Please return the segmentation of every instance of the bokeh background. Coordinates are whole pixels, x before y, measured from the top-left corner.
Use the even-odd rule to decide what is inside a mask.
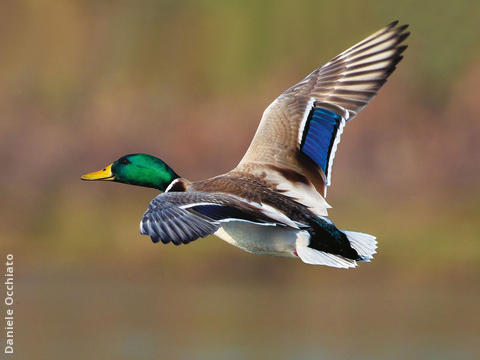
[[[362,359],[473,359],[480,355],[480,209],[480,1],[88,1],[50,1],[20,0],[0,2],[0,192],[1,258],[11,252],[15,258],[15,356],[19,359]],[[80,182],[79,175],[102,167],[124,154],[143,151],[161,157],[183,176],[196,181],[232,169],[246,150],[265,107],[281,92],[343,50],[395,19],[412,27],[405,58],[377,97],[346,129],[337,155],[328,200],[334,207],[329,213],[339,227],[376,234],[381,247],[374,262],[349,271],[310,266],[292,260],[249,255],[213,237],[180,247],[156,245],[138,234],[138,220],[157,191],[118,184]]]

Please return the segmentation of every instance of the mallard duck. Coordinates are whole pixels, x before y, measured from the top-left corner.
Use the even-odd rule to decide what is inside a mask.
[[[331,207],[326,201],[327,188],[331,183],[332,163],[345,125],[367,105],[394,70],[407,46],[401,44],[410,33],[405,31],[408,25],[399,26],[393,22],[340,54],[284,92],[267,107],[254,137],[246,153],[236,167],[229,172],[209,179],[193,182],[181,177],[161,159],[147,154],[132,154],[123,156],[102,170],[84,175],[81,179],[110,181],[158,189],[161,193],[151,201],[140,222],[140,233],[149,236],[154,243],[187,244],[192,241],[212,234],[249,253],[298,258],[305,263],[331,266],[339,268],[351,268],[357,266],[357,262],[369,262],[377,251],[376,237],[368,234],[338,229],[328,217],[327,209]]]

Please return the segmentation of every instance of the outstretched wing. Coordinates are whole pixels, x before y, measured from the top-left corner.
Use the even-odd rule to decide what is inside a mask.
[[[168,192],[157,196],[151,202],[140,223],[140,234],[149,235],[153,242],[174,243],[175,245],[186,244],[194,240],[214,234],[220,227],[223,222],[234,220],[239,221],[246,221],[262,225],[277,225],[286,226],[281,219],[274,219],[248,204],[234,198],[217,194],[198,192]]]
[[[408,25],[398,26],[396,21],[373,34],[334,58],[323,66],[317,69],[300,82],[281,94],[265,111],[252,143],[236,169],[253,173],[257,175],[266,173],[275,184],[290,180],[285,174],[294,172],[307,178],[311,184],[302,184],[303,189],[296,188],[294,183],[286,192],[308,206],[312,207],[307,198],[314,199],[316,191],[326,197],[326,187],[330,185],[331,171],[334,155],[346,122],[354,118],[377,93],[402,58],[401,54],[407,46],[400,45],[410,33],[404,31]],[[321,209],[317,209],[319,214],[323,213]]]

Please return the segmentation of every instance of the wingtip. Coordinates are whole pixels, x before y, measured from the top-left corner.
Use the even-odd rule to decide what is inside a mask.
[[[399,44],[403,42],[410,34],[410,32],[405,32],[407,33],[400,33],[398,36],[397,44]]]
[[[395,20],[393,21],[386,26],[386,28],[390,28],[388,29],[395,27],[399,22],[399,20]]]
[[[397,50],[397,54],[399,54],[399,55],[403,53],[408,47],[408,45],[402,45],[398,47]]]
[[[392,22],[385,27],[387,30],[391,30],[393,29],[398,33],[403,33],[408,27],[409,29],[410,24],[405,24],[397,26],[400,23],[398,22],[400,21],[396,20]],[[410,34],[409,32],[408,34]]]

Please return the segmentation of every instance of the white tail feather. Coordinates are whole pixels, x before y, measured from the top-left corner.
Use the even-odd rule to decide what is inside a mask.
[[[359,255],[364,259],[359,261],[369,262],[373,258],[373,254],[376,254],[377,244],[376,237],[371,235],[359,232],[341,230],[345,234],[350,242],[351,247],[356,250]]]
[[[296,250],[297,254],[304,263],[318,265],[324,265],[339,268],[349,268],[356,267],[357,265],[356,261],[339,256],[320,251],[306,246],[298,246],[297,244]]]

